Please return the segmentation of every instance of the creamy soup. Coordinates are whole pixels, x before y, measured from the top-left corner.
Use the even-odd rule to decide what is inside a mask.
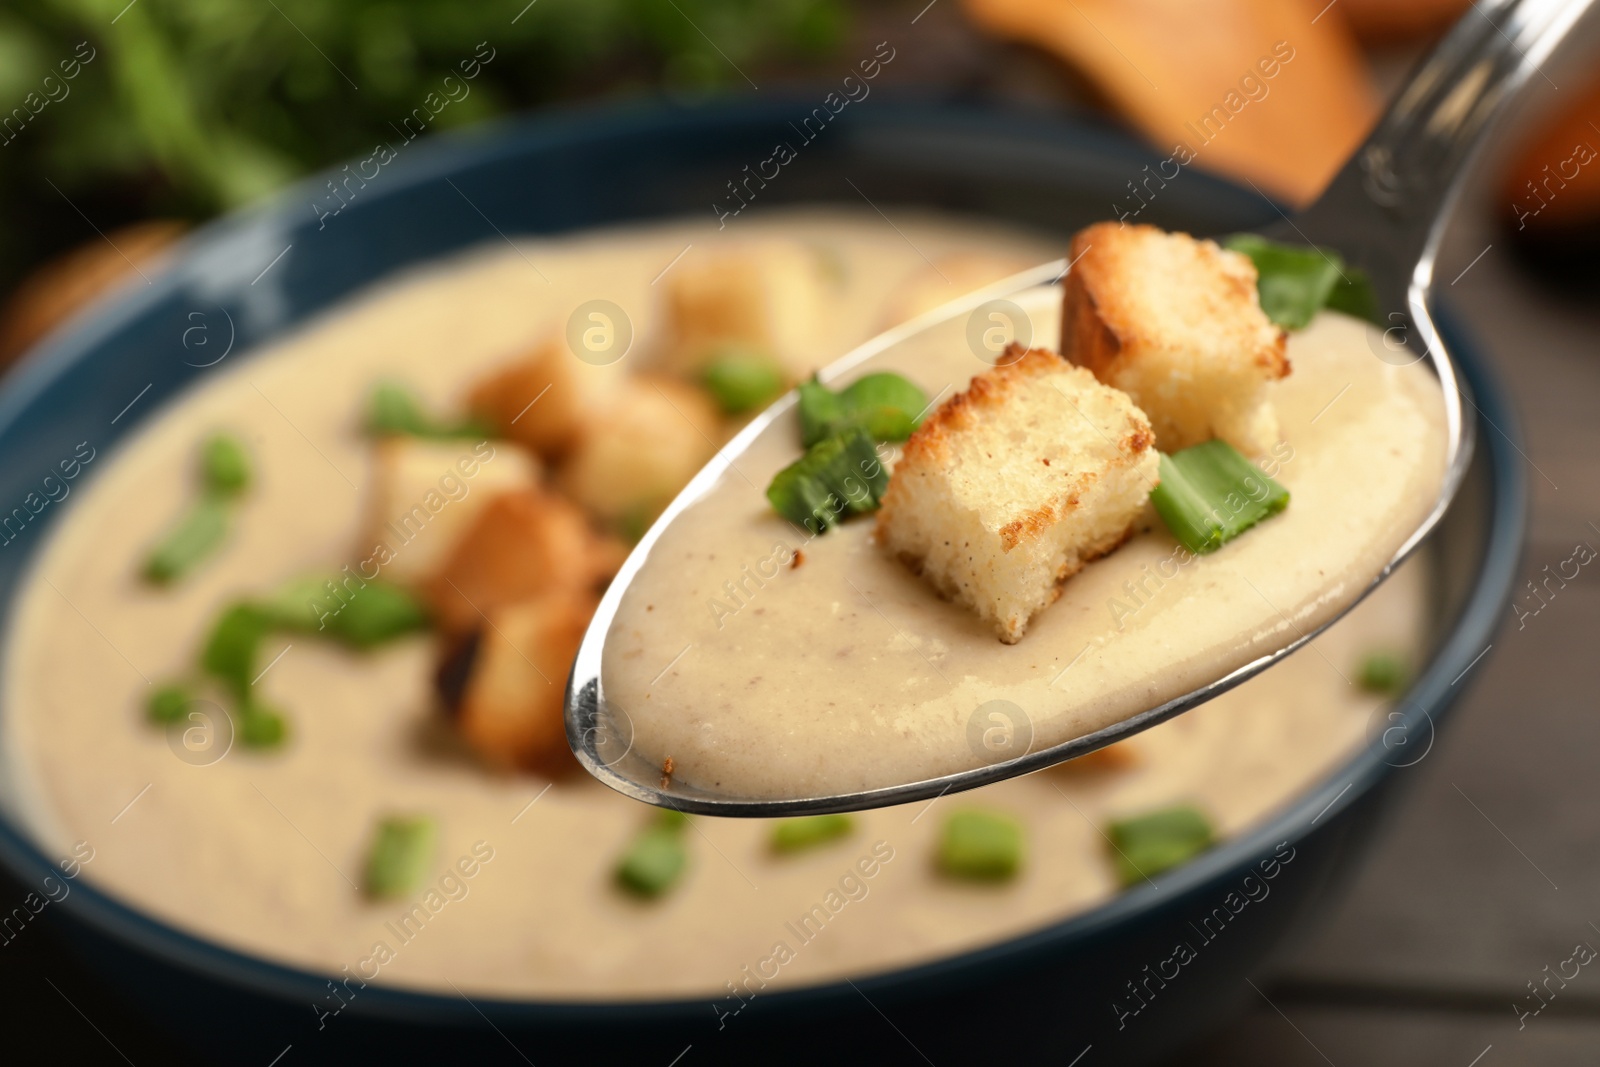
[[[1293,641],[1349,606],[1433,508],[1444,475],[1444,409],[1437,380],[1423,365],[1393,366],[1374,355],[1384,349],[1375,326],[1326,312],[1288,341],[1292,375],[1271,386],[1284,440],[1262,463],[1293,495],[1287,510],[1208,556],[1184,554],[1152,510],[1131,542],[1073,577],[1017,645],[999,643],[990,625],[937,595],[875,543],[871,522],[854,522],[812,538],[773,512],[762,490],[799,452],[796,413],[776,421],[706,496],[667,527],[625,593],[606,641],[601,679],[607,703],[631,719],[635,749],[658,764],[670,757],[678,782],[728,796],[774,798],[825,796],[925,780],[991,762],[974,745],[973,716],[993,701],[1005,701],[1030,729],[1034,749],[1057,745],[1189,692]],[[968,340],[964,315],[873,358],[861,370],[895,369],[933,395],[963,388],[984,366]],[[1031,300],[1035,344],[1059,335],[1059,295]],[[778,567],[799,548],[804,565]]]
[[[1121,771],[1055,770],[924,805],[862,813],[848,836],[802,855],[773,855],[765,822],[696,819],[688,833],[689,873],[666,897],[641,903],[614,888],[612,867],[650,813],[578,773],[556,780],[488,773],[456,742],[434,706],[432,638],[417,636],[364,657],[303,638],[277,640],[257,684],[291,722],[284,748],[194,755],[143,716],[150,687],[190,670],[196,647],[222,604],[349,557],[359,524],[371,453],[355,429],[363,396],[374,378],[399,375],[442,402],[586,299],[612,299],[650,336],[655,276],[706,228],[679,224],[488,248],[384,284],[246,361],[235,356],[115,450],[102,446],[15,603],[6,651],[4,741],[8,780],[41,847],[65,858],[81,840],[93,852],[80,877],[153,916],[233,948],[318,971],[411,988],[562,999],[705,995],[879,971],[1017,935],[1109,899],[1118,889],[1099,828],[1106,819],[1185,800],[1204,808],[1224,836],[1259,822],[1360,745],[1381,704],[1346,681],[1370,647],[1416,653],[1424,621],[1424,574],[1411,565],[1309,649],[1209,705],[1133,740],[1133,765]],[[1335,606],[1385,545],[1379,526],[1406,527],[1429,490],[1418,469],[1431,440],[1425,390],[1409,376],[1346,355],[1362,341],[1354,324],[1331,319],[1295,343],[1296,375],[1279,403],[1296,452],[1280,474],[1297,495],[1289,513],[1226,554],[1175,579],[1115,632],[1106,601],[1165,545],[1152,533],[1078,579],[1023,645],[1005,649],[877,557],[854,528],[808,545],[807,581],[770,584],[725,630],[771,664],[739,666],[701,618],[700,586],[769,551],[767,520],[731,493],[707,504],[701,528],[717,543],[714,561],[678,542],[680,599],[652,601],[686,636],[640,632],[640,649],[697,643],[645,704],[662,710],[642,720],[692,774],[744,774],[754,790],[828,788],[945,764],[980,692],[1039,692],[1091,636],[1099,645],[1056,685],[1057,702],[1016,698],[1062,737],[1129,706],[1108,681],[1146,659],[1172,662],[1168,685],[1211,670],[1228,651],[1205,635],[1241,632],[1271,644]],[[826,361],[871,333],[895,287],[947,253],[1001,250],[1028,264],[1057,255],[1056,247],[987,225],[898,217],[899,235],[872,215],[781,215],[741,232],[795,234],[827,247],[845,272]],[[155,590],[137,580],[143,554],[187,501],[196,443],[223,427],[251,445],[258,475],[224,551],[181,585]],[[1026,828],[1023,871],[1002,885],[974,886],[938,876],[930,857],[944,817],[970,804],[1008,811]],[[428,812],[442,829],[435,871],[410,899],[373,903],[357,890],[374,820],[390,812]],[[703,721],[670,710],[692,684],[740,688]],[[1287,618],[1254,610],[1230,585],[1246,576]],[[894,624],[827,586],[851,576]],[[841,718],[831,730],[796,712],[800,691]],[[903,708],[888,761],[874,769],[892,720],[867,708]],[[778,737],[777,760],[752,761],[747,747]],[[977,369],[958,353],[945,376],[955,382]],[[615,682],[662,671],[642,658]],[[1318,422],[1311,417],[1348,380],[1351,388]],[[1356,484],[1366,493],[1348,513],[1338,510]]]

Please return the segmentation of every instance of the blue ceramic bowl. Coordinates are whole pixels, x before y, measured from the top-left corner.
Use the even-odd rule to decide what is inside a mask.
[[[1140,1063],[1162,1056],[1222,1019],[1249,994],[1244,980],[1301,921],[1311,918],[1367,837],[1374,817],[1431,738],[1460,687],[1451,685],[1485,646],[1508,597],[1523,533],[1524,485],[1504,393],[1471,341],[1446,329],[1482,416],[1478,452],[1464,490],[1430,544],[1439,571],[1430,655],[1400,709],[1368,745],[1264,824],[1150,885],[1022,937],[894,973],[754,998],[736,1017],[714,1000],[582,1004],[476,999],[367,988],[321,1030],[313,1007],[325,994],[324,978],[222,948],[137,912],[86,882],[55,912],[92,965],[181,1041],[229,1059],[265,1063],[291,1044],[294,1061],[459,1060],[668,1064],[692,1045],[687,1063],[753,1061],[990,1062],[997,1054],[1067,1063],[1092,1044],[1097,1062]],[[221,220],[184,243],[173,266],[47,342],[0,388],[0,502],[21,502],[55,461],[84,439],[108,448],[198,379],[230,344],[235,360],[383,276],[503,234],[547,234],[638,219],[700,215],[711,222],[728,180],[763,158],[814,101],[795,99],[686,109],[656,106],[576,111],[410,145],[332,219],[325,174],[265,208]],[[1055,117],[881,94],[839,116],[746,210],[819,202],[951,210],[1065,235],[1126,205],[1127,184],[1157,157],[1114,131]],[[1146,206],[1139,220],[1211,234],[1253,227],[1275,216],[1258,195],[1189,169]],[[10,604],[27,563],[72,504],[46,509],[0,552],[0,603]],[[0,863],[25,884],[38,884],[52,864],[14,820],[15,796],[0,803]],[[1242,891],[1264,883],[1271,893],[1229,916]],[[1176,943],[1189,942],[1195,958],[1173,963]]]

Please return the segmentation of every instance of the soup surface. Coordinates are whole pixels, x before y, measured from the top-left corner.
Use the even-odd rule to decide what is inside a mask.
[[[1100,829],[1106,819],[1182,801],[1202,806],[1225,837],[1258,822],[1347,756],[1381,718],[1381,701],[1349,683],[1364,652],[1377,646],[1416,654],[1424,622],[1424,561],[1409,566],[1309,649],[1207,706],[1133,739],[1124,769],[1060,768],[932,803],[859,814],[850,835],[800,855],[773,854],[764,822],[696,819],[688,833],[689,873],[666,897],[643,903],[616,890],[612,867],[650,813],[578,773],[555,780],[487,772],[455,740],[434,706],[432,638],[420,635],[364,656],[305,639],[279,639],[256,686],[291,715],[291,739],[279,750],[192,751],[143,717],[151,685],[182,674],[222,604],[348,556],[357,537],[371,454],[357,427],[362,398],[376,377],[400,376],[442,400],[587,299],[614,300],[648,338],[654,314],[652,281],[705,227],[674,224],[491,247],[385,283],[257,355],[231,358],[117,449],[104,448],[75,488],[14,609],[6,647],[4,749],[11,792],[45,849],[66,858],[80,840],[94,851],[81,876],[153,916],[225,945],[293,965],[407,987],[561,999],[727,995],[727,983],[795,985],[886,969],[990,943],[1102,903],[1119,890]],[[1154,694],[1118,691],[1115,675],[1155,656],[1174,662],[1168,685],[1213,668],[1222,653],[1209,635],[1237,631],[1271,643],[1337,605],[1353,586],[1312,572],[1338,558],[1353,576],[1385,545],[1375,528],[1405,525],[1427,486],[1404,449],[1427,449],[1431,422],[1406,437],[1377,423],[1426,406],[1411,377],[1348,362],[1363,340],[1356,325],[1332,318],[1296,341],[1295,374],[1279,405],[1295,451],[1280,475],[1296,494],[1291,509],[1210,570],[1187,568],[1115,628],[1107,601],[1165,550],[1148,534],[1080,577],[1021,646],[1003,647],[871,552],[854,528],[806,546],[811,587],[772,583],[727,624],[745,658],[711,644],[698,596],[653,600],[698,646],[663,681],[662,696],[720,687],[734,708],[715,730],[664,713],[649,726],[696,773],[746,774],[752,787],[772,787],[750,756],[760,707],[783,741],[772,751],[786,788],[819,788],[944,765],[976,704],[1001,691],[1037,717],[1038,729],[1067,736]],[[891,231],[877,215],[794,213],[741,223],[742,235],[794,235],[825,248],[844,274],[822,364],[873,332],[900,286],[949,254],[984,250],[1035,263],[1059,254],[1056,246],[988,225],[907,216]],[[256,479],[223,552],[181,585],[155,590],[137,578],[144,553],[186,501],[196,443],[220,427],[242,436],[256,457]],[[1007,811],[1024,825],[1027,853],[1018,878],[995,886],[942,878],[930,858],[945,816],[971,805]],[[374,820],[390,812],[430,812],[442,828],[436,871],[410,901],[370,902],[356,888]],[[662,547],[683,559],[668,578],[693,591],[770,552],[771,532],[743,498],[729,493],[705,505],[706,552],[680,538]],[[983,368],[966,353],[916,375],[935,390]],[[845,720],[831,739],[796,709],[833,701]],[[894,735],[913,755],[874,771],[867,744]],[[666,664],[640,663],[614,684],[642,686]],[[1050,682],[1089,639],[1099,643],[1042,700]],[[1275,608],[1256,610],[1236,586],[1248,577]],[[866,598],[819,591],[850,577]],[[1320,421],[1312,418],[1347,379],[1351,388]],[[784,641],[754,623],[761,618],[793,627]],[[669,635],[650,630],[640,646],[657,648]]]

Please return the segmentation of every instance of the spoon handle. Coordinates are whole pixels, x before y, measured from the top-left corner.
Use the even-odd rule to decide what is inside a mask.
[[[1369,138],[1340,171],[1319,200],[1294,221],[1307,239],[1337,247],[1376,275],[1380,291],[1405,291],[1395,286],[1427,288],[1441,225],[1459,192],[1466,167],[1496,117],[1522,86],[1533,79],[1549,80],[1541,66],[1590,6],[1594,0],[1474,0],[1471,8],[1415,70]]]

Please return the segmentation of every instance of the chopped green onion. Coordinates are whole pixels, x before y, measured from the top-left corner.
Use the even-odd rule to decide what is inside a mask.
[[[193,694],[187,686],[175,683],[160,687],[151,696],[147,706],[147,713],[152,722],[163,724],[170,724],[182,721],[186,711],[194,699]]]
[[[235,495],[247,488],[251,479],[251,467],[249,457],[242,443],[231,435],[220,432],[208,439],[202,446],[201,463],[204,482],[211,492],[225,496]]]
[[[391,436],[398,435],[442,439],[492,436],[490,428],[478,420],[466,419],[455,422],[442,422],[428,415],[411,391],[396,382],[384,381],[375,386],[370,396],[364,425],[367,433],[373,436]]]
[[[708,363],[702,373],[702,381],[726,413],[737,414],[765,406],[784,391],[785,383],[781,370],[770,357],[760,352],[730,346],[717,353]]]
[[[879,372],[862,377],[843,390],[840,397],[846,409],[859,419],[869,434],[877,441],[905,441],[917,427],[920,415],[928,404],[928,398],[920,388],[898,374]]]
[[[1362,661],[1358,681],[1362,689],[1375,693],[1393,695],[1403,690],[1408,680],[1409,673],[1404,659],[1397,653],[1381,650],[1369,653]]]
[[[771,845],[775,852],[794,852],[817,846],[849,834],[853,828],[853,820],[847,815],[838,813],[787,819],[777,822],[772,829]]]
[[[1288,491],[1237,452],[1232,446],[1221,440],[1213,440],[1160,458],[1160,482],[1150,495],[1153,505],[1177,540],[1192,552],[1204,554],[1215,550],[1264,519],[1285,509],[1289,501]]]
[[[1307,326],[1317,312],[1327,307],[1370,320],[1376,319],[1376,300],[1370,281],[1363,272],[1348,266],[1337,253],[1316,247],[1291,245],[1274,242],[1253,234],[1236,234],[1223,241],[1225,247],[1247,255],[1255,264],[1258,275],[1258,293],[1262,309],[1273,322],[1289,330],[1297,330]]]
[[[767,491],[768,499],[778,514],[818,535],[838,523],[844,516],[869,512],[876,509],[887,487],[888,473],[877,456],[874,444],[862,429],[850,427],[811,446],[802,457],[775,475]]]
[[[271,627],[271,619],[257,606],[248,602],[238,602],[229,607],[214,626],[202,651],[201,660],[202,668],[225,685],[231,694],[242,703],[247,703],[250,687],[256,676],[256,663],[259,646]]]
[[[682,838],[689,818],[681,812],[664,808],[652,823],[635,837],[614,872],[619,886],[643,898],[659,896],[674,885],[687,867],[688,857]]]
[[[846,415],[846,409],[839,395],[823,385],[814,376],[798,386],[798,413],[801,424],[803,446],[808,448],[828,437],[833,427],[843,422]]]
[[[947,875],[972,880],[997,881],[1013,877],[1021,866],[1023,847],[1023,832],[1019,823],[1008,815],[976,809],[955,812],[946,820],[938,847],[938,865]]]
[[[282,715],[275,710],[256,703],[245,703],[241,711],[239,725],[239,739],[244,745],[254,748],[275,748],[284,741],[287,733],[287,725]]]
[[[436,851],[437,827],[432,817],[420,816],[388,816],[379,822],[367,859],[364,882],[367,895],[376,899],[386,899],[404,895],[421,885],[428,873]]]
[[[225,500],[214,495],[207,495],[197,502],[177,525],[153,549],[145,561],[144,574],[147,580],[159,584],[169,583],[181,577],[215,551],[227,535],[228,508]]]
[[[1173,868],[1206,850],[1216,841],[1207,816],[1192,806],[1180,805],[1121,820],[1112,821],[1107,828],[1107,836],[1112,846],[1112,858],[1122,885],[1126,887]]]
[[[357,649],[368,649],[426,627],[429,615],[421,601],[400,586],[380,581],[372,581],[349,592],[349,596],[324,619],[327,635]]]
[[[848,426],[859,426],[876,441],[903,441],[915,430],[928,403],[925,392],[899,374],[880,372],[864,376],[836,394],[814,378],[800,385],[798,409],[802,432],[802,444],[808,448]]]

